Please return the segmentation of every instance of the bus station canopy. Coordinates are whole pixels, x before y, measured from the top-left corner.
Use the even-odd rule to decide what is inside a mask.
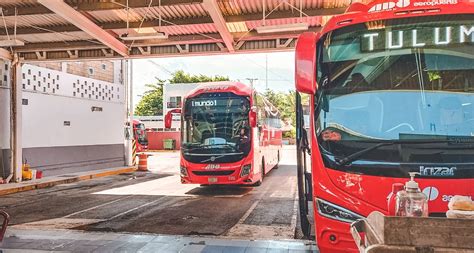
[[[17,53],[22,61],[53,61],[120,58],[164,57],[182,55],[199,55],[279,51],[290,50],[294,47],[298,35],[305,31],[318,31],[332,15],[344,12],[352,0],[104,0],[1,0],[0,5],[0,51],[2,58],[8,58]]]

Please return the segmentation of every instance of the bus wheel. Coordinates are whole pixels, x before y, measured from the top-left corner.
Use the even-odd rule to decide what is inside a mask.
[[[280,153],[278,150],[277,155],[277,162],[275,166],[273,167],[276,169],[280,168],[279,167],[280,157]]]
[[[257,187],[260,186],[263,182],[263,178],[265,174],[264,171],[264,160],[262,160],[261,169],[261,176],[259,180],[252,185]]]

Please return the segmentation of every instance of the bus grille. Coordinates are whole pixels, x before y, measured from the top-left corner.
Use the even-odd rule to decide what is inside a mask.
[[[193,171],[192,173],[199,176],[224,176],[233,174],[235,170],[218,170],[216,171]]]

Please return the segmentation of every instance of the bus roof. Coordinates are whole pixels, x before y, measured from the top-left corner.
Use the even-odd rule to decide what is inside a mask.
[[[238,82],[226,81],[216,82],[203,83],[191,91],[186,95],[186,98],[191,98],[204,93],[215,92],[230,92],[236,94],[236,95],[249,96],[252,94],[252,89],[249,85]]]
[[[376,0],[366,4],[356,2],[350,5],[344,14],[333,16],[326,24],[322,30],[321,35],[336,29],[355,24],[381,20],[427,16],[458,14],[474,14],[474,0]]]

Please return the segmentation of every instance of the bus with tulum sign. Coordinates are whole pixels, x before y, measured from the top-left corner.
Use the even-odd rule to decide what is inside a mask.
[[[428,200],[428,211],[430,217],[446,217],[448,202],[454,195],[474,196],[474,1],[464,0],[378,0],[368,4],[354,3],[348,8],[346,13],[332,17],[318,33],[305,33],[300,36],[296,47],[297,135],[298,180],[302,231],[309,238],[314,231],[321,252],[358,252],[350,232],[350,224],[374,211],[389,214],[388,200],[394,184],[408,182],[410,171],[419,173],[416,179]],[[310,122],[306,131],[302,114],[301,93],[310,94]],[[314,223],[308,218],[313,209]]]
[[[165,127],[170,129],[173,115],[177,113],[181,114],[181,150],[180,167],[181,183],[186,184],[216,185],[214,184],[261,185],[264,176],[273,168],[277,167],[280,160],[280,152],[282,145],[282,136],[280,114],[276,107],[247,85],[235,82],[203,83],[186,95],[182,108],[170,110],[165,116]]]

